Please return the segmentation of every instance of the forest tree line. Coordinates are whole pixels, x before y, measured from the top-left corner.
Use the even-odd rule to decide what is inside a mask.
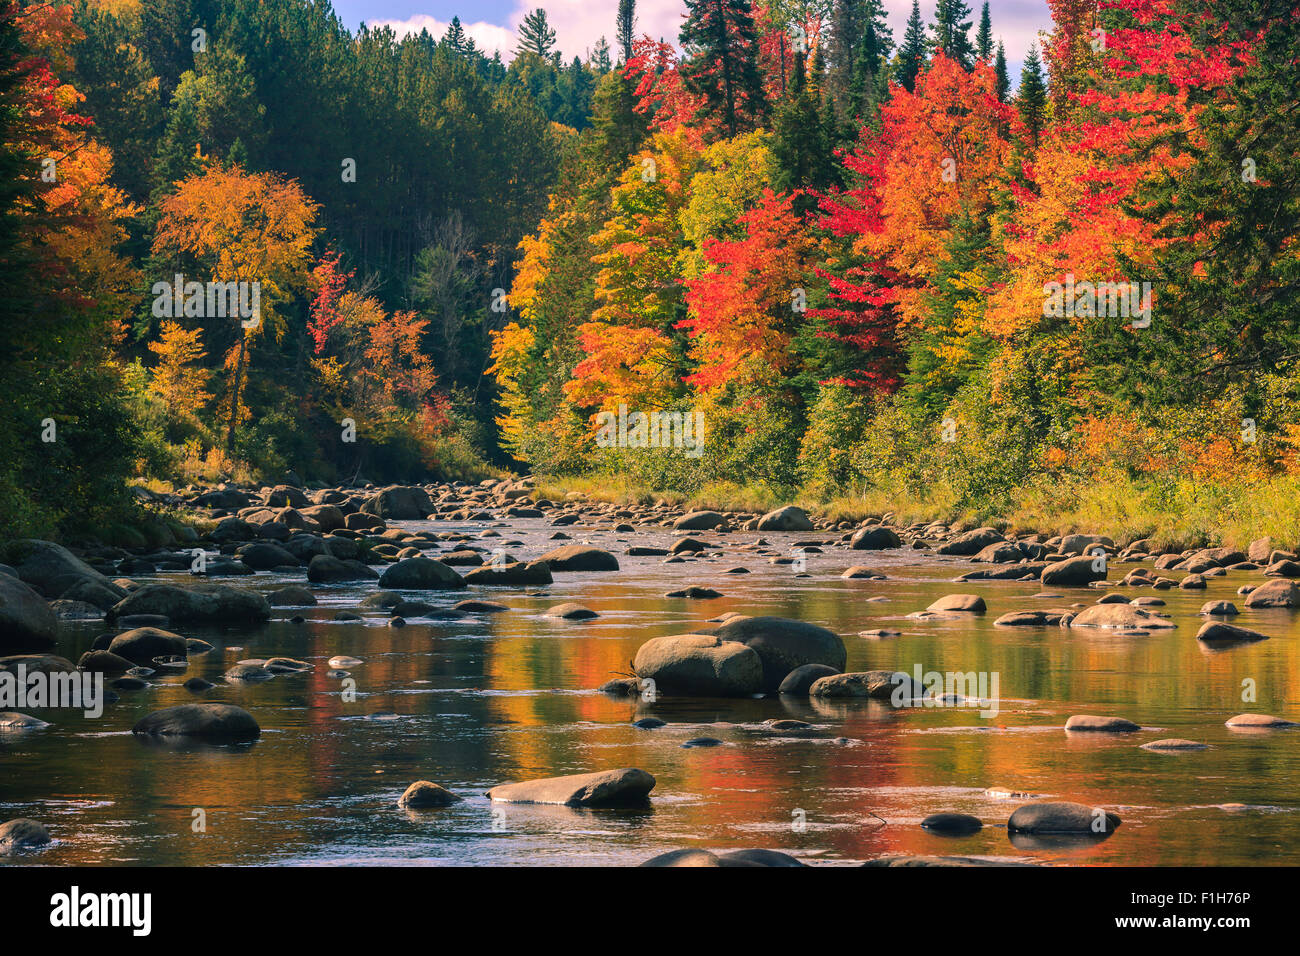
[[[344,26],[327,3],[298,0],[80,0],[74,5],[0,0],[0,267],[5,289],[0,378],[10,425],[0,438],[0,499],[12,534],[84,530],[128,502],[126,481],[278,480],[289,469],[312,481],[477,477],[492,462],[559,476],[612,475],[652,490],[764,489],[770,494],[925,502],[935,513],[1052,510],[1101,488],[1167,509],[1211,484],[1228,497],[1297,469],[1297,109],[1293,84],[1300,20],[1283,0],[1048,0],[1054,28],[1030,49],[1014,87],[991,9],[948,0],[891,26],[879,0],[686,0],[678,37],[640,33],[634,0],[621,0],[608,43],[566,60],[543,8],[529,13],[507,58],[477,49],[456,18],[442,37]],[[595,422],[619,408],[700,413],[707,424],[703,455],[597,446]],[[262,309],[251,329],[226,316],[159,312],[157,290],[179,276],[185,282],[258,283]],[[1148,287],[1147,323],[1110,314],[1094,293]],[[1070,308],[1048,309],[1046,289],[1069,281]]]

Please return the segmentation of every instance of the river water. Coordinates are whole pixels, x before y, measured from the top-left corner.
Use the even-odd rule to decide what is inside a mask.
[[[1244,734],[1225,728],[1225,719],[1246,711],[1297,717],[1295,612],[1245,610],[1234,622],[1270,634],[1270,640],[1211,654],[1194,640],[1203,601],[1237,598],[1235,588],[1262,575],[1230,572],[1202,591],[1131,589],[1130,596],[1158,593],[1178,628],[1135,639],[1091,630],[992,627],[1001,613],[1095,601],[1097,589],[1056,589],[1059,599],[1041,598],[1037,582],[951,582],[970,562],[909,551],[851,552],[838,547],[807,556],[806,578],[739,547],[758,535],[697,533],[728,553],[675,564],[621,553],[631,544],[668,546],[673,536],[659,529],[631,534],[578,525],[565,531],[619,555],[622,571],[602,574],[560,573],[543,595],[496,587],[419,595],[443,606],[474,595],[507,603],[510,612],[390,629],[386,611],[368,611],[365,623],[331,621],[375,586],[315,586],[319,607],[275,610],[275,620],[257,629],[181,628],[217,646],[182,672],[157,674],[146,691],[127,691],[96,720],[68,711],[29,711],[53,725],[36,732],[0,733],[0,821],[24,815],[45,822],[59,843],[20,861],[29,864],[272,864],[629,865],[676,848],[773,848],[821,865],[849,864],[891,854],[949,854],[1064,864],[1115,865],[1300,864],[1300,730]],[[995,718],[964,707],[895,709],[867,701],[612,699],[594,688],[627,671],[638,646],[651,637],[682,633],[725,611],[796,618],[836,630],[848,646],[848,670],[887,669],[997,673],[1001,702]],[[650,809],[597,811],[489,803],[483,792],[500,782],[634,766],[657,777]],[[252,712],[264,730],[259,742],[241,746],[158,746],[131,736],[131,725],[152,710],[198,699],[236,703]],[[1020,800],[988,793],[1003,790],[1109,807],[1124,821],[1110,839],[1082,844],[1012,841],[1004,824]],[[220,685],[197,698],[180,685],[195,674],[214,681],[236,660],[280,655],[310,661],[314,671],[248,686]],[[397,808],[399,794],[415,779],[434,780],[466,798],[453,808],[415,813]],[[932,623],[906,618],[946,593],[980,593],[989,613]],[[520,558],[547,551],[552,530],[540,520],[518,520],[498,529]],[[1065,734],[1063,723],[1077,713],[1124,716],[1145,728],[1134,734]],[[918,825],[939,810],[974,814],[986,827],[972,837],[942,837]],[[104,629],[102,623],[69,625],[57,653],[75,660]],[[355,656],[356,701],[348,702],[325,662],[335,655]],[[817,738],[784,738],[759,726],[774,717],[815,723]],[[1138,745],[1167,737],[1192,738],[1211,749],[1170,755],[1144,750]],[[601,615],[591,622],[552,621],[543,611],[576,600]],[[263,573],[226,583],[270,590],[302,578]],[[481,532],[484,524],[393,522],[410,530]],[[723,592],[714,600],[671,599],[663,594],[694,583]],[[887,581],[842,580],[838,574],[853,563],[878,567]],[[778,551],[819,534],[764,534]],[[902,631],[899,636],[872,640],[857,634],[876,627]],[[718,737],[722,746],[682,748],[685,740]],[[652,714],[668,724],[639,730],[632,721]],[[188,583],[188,574],[141,579]],[[741,564],[752,574],[723,574]]]

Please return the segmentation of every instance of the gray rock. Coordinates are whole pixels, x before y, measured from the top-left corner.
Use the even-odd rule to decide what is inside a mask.
[[[186,657],[188,653],[188,645],[186,639],[180,635],[153,627],[141,627],[119,634],[113,638],[108,648],[108,653],[138,665],[151,666],[155,657],[172,656]]]
[[[1196,635],[1197,640],[1209,645],[1218,645],[1223,646],[1235,644],[1251,643],[1269,639],[1268,636],[1253,630],[1217,621],[1207,621],[1198,631]]]
[[[44,825],[34,820],[23,818],[17,818],[0,824],[0,855],[10,855],[20,850],[36,848],[51,843],[52,839]]]
[[[29,585],[18,579],[7,575],[0,575],[0,652],[26,650],[37,650],[52,647],[55,643],[58,627],[57,617],[41,595]]]
[[[1112,812],[1073,802],[1044,802],[1020,806],[1009,818],[1007,826],[1009,832],[1037,834],[1048,833],[1091,835],[1100,836],[1114,831],[1121,823],[1120,817]]]
[[[495,802],[548,804],[595,807],[644,805],[656,783],[654,776],[636,768],[625,768],[614,770],[541,779],[499,785],[487,791],[487,796]]]
[[[267,595],[268,603],[273,607],[296,606],[314,606],[318,603],[312,591],[305,587],[293,585],[285,587],[272,592]]]
[[[816,681],[824,677],[834,676],[839,673],[838,669],[822,664],[807,664],[796,668],[787,675],[779,686],[778,693],[788,695],[809,696],[809,690]]]
[[[1044,586],[1083,586],[1095,581],[1106,579],[1108,565],[1099,571],[1095,566],[1096,558],[1089,556],[1071,558],[1050,564],[1042,571],[1041,580]]]
[[[1074,715],[1069,718],[1065,726],[1065,731],[1072,732],[1128,733],[1138,731],[1142,729],[1139,725],[1123,718],[1091,715]]]
[[[929,815],[921,823],[921,827],[946,836],[963,836],[972,834],[982,829],[983,825],[979,818],[966,814],[946,812]]]
[[[429,781],[421,780],[411,784],[398,800],[399,807],[410,809],[419,809],[440,808],[450,806],[462,802],[462,798],[441,786]]]
[[[1249,608],[1293,608],[1300,607],[1300,587],[1290,580],[1278,578],[1253,589],[1246,598],[1245,606]]]
[[[778,851],[764,850],[743,850],[720,854],[700,849],[683,849],[660,854],[641,863],[640,867],[653,867],[657,868],[680,867],[732,868],[739,867],[806,867],[803,863],[793,857]]]
[[[761,531],[813,531],[813,525],[807,513],[802,509],[792,505],[788,505],[765,514],[757,521],[756,530]]]
[[[307,576],[309,581],[316,583],[328,583],[379,579],[379,573],[360,561],[335,558],[331,555],[319,555],[312,558],[308,566]]]
[[[930,612],[982,612],[986,610],[986,604],[981,596],[968,594],[952,594],[943,597],[935,601],[926,610]]]
[[[549,565],[544,561],[511,562],[502,566],[485,565],[471,570],[465,574],[464,581],[468,584],[498,586],[526,586],[552,584],[553,578]]]
[[[203,584],[188,588],[180,588],[168,585],[146,585],[131,593],[106,613],[109,624],[127,615],[142,614],[156,614],[165,616],[173,623],[254,623],[268,620],[271,615],[270,605],[261,593],[214,584]]]
[[[875,670],[866,672],[852,672],[822,677],[809,686],[810,697],[890,700],[898,693],[906,701],[923,696],[924,690],[907,673],[885,670]]]
[[[1004,535],[992,528],[985,527],[967,532],[944,544],[937,549],[937,553],[944,555],[970,556],[978,554],[991,545],[1005,541]]]
[[[1170,629],[1176,627],[1174,623],[1153,613],[1129,604],[1094,604],[1079,612],[1070,622],[1070,628],[1135,629]]]
[[[800,621],[775,617],[745,617],[729,619],[714,632],[721,640],[744,643],[757,653],[763,665],[763,690],[776,691],[786,676],[797,667],[812,663],[824,664],[842,672],[847,660],[846,649],[840,637],[828,629]]]
[[[567,602],[550,608],[546,611],[544,616],[554,618],[568,620],[589,620],[598,617],[597,613],[575,602]]]
[[[633,662],[633,668],[638,678],[654,680],[656,691],[671,695],[718,697],[748,696],[760,691],[763,686],[763,666],[759,655],[745,644],[705,635],[678,635],[651,639],[639,648]]]
[[[553,572],[557,571],[602,572],[619,570],[619,562],[613,554],[598,548],[580,544],[571,544],[554,549],[541,556],[540,560],[546,562]]]
[[[417,590],[446,590],[466,587],[466,581],[453,569],[439,561],[424,557],[413,557],[401,560],[385,569],[378,582],[380,587],[386,589]]]
[[[238,706],[216,703],[178,705],[151,713],[135,724],[132,733],[143,736],[183,736],[234,741],[255,739],[260,736],[260,728],[251,714]]]
[[[695,511],[682,515],[674,521],[673,528],[679,530],[711,530],[725,524],[725,517],[716,511]]]
[[[853,534],[850,540],[850,550],[878,550],[898,548],[902,546],[901,540],[894,531],[884,526],[877,525],[862,528]]]

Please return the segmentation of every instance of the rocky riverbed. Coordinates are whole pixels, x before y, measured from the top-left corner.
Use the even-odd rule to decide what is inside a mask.
[[[1300,863],[1295,683],[1299,560],[1272,542],[1175,554],[1092,536],[1004,535],[990,528],[896,527],[889,516],[835,527],[791,507],[760,515],[538,500],[525,480],[383,488],[194,488],[160,502],[216,523],[203,538],[151,523],[131,549],[12,541],[0,554],[0,675],[101,673],[111,700],[96,717],[71,708],[0,706],[0,863],[572,863],[682,865]]]

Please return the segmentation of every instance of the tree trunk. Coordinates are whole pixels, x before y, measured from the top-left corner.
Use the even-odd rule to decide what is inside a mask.
[[[238,413],[239,395],[241,380],[246,358],[247,346],[247,334],[241,330],[241,337],[240,350],[236,368],[232,396],[232,401],[229,425],[226,438],[225,447],[228,454],[232,452],[236,425]]]

